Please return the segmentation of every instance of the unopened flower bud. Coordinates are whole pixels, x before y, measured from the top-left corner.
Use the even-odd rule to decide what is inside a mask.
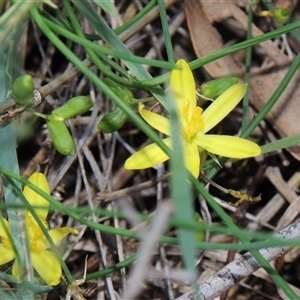
[[[14,81],[12,88],[12,92],[15,100],[17,104],[24,105],[28,104],[32,101],[33,95],[34,85],[32,76],[28,75],[24,75],[19,77]]]
[[[215,79],[207,82],[203,84],[199,87],[197,87],[197,92],[199,92],[201,96],[203,96],[206,98],[215,100],[218,97],[230,87],[238,82],[238,78],[234,77],[225,77],[223,78]]]

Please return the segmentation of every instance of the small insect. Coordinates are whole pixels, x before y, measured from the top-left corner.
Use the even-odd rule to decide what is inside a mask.
[[[240,191],[237,191],[230,189],[229,188],[228,193],[239,200],[235,202],[224,202],[232,206],[236,207],[243,203],[248,203],[253,204],[258,202],[261,201],[261,195],[257,196],[252,196],[245,193],[241,193]]]
[[[200,174],[201,178],[212,185],[216,188],[223,192],[227,194],[229,194],[238,199],[236,202],[232,202],[222,201],[222,202],[230,205],[236,207],[238,207],[240,204],[245,203],[253,204],[258,202],[261,201],[261,195],[257,196],[252,196],[246,193],[241,193],[243,192],[233,190],[231,189],[227,189],[221,186],[208,178],[202,173]]]

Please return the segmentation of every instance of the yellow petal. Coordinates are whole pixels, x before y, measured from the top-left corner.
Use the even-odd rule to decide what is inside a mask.
[[[24,279],[24,273],[27,271],[21,266],[23,265],[18,265],[18,260],[16,259],[13,264],[12,269],[12,276],[14,276],[15,277],[21,281]]]
[[[126,169],[145,169],[156,165],[165,161],[169,158],[165,152],[156,144],[153,143],[138,151],[132,155],[126,160],[125,165],[124,165]],[[170,137],[162,140],[169,148],[171,144],[171,142]]]
[[[198,146],[194,143],[186,143],[182,146],[184,146],[184,155],[186,168],[192,173],[195,178],[198,178],[200,171],[200,158]]]
[[[145,108],[144,103],[143,105],[140,101],[139,106],[139,113],[148,124],[157,130],[167,135],[170,135],[170,121],[166,118],[160,115],[147,110]]]
[[[54,253],[50,251],[46,250],[41,250],[43,251],[31,251],[31,257],[33,265],[34,268],[37,272],[48,285],[54,286],[60,283],[61,279],[62,272],[60,264]]]
[[[15,260],[12,267],[12,276],[17,277],[15,278],[21,279],[24,274],[20,274],[18,271],[18,267],[17,260]]]
[[[35,210],[41,221],[45,221],[48,214],[49,202],[37,193],[31,189],[27,186],[25,186],[23,192],[23,194],[28,201],[32,206],[42,206],[46,208],[42,209],[35,209]],[[48,194],[50,194],[50,191],[48,183],[46,177],[41,173],[34,172],[28,179],[29,181],[35,185]]]
[[[244,158],[253,157],[257,156],[261,154],[261,149],[256,143],[240,138],[231,136],[219,135],[199,135],[194,139],[197,145],[212,153],[223,156],[231,158],[240,158],[238,159]]]
[[[0,246],[0,265],[2,265],[10,261],[15,258],[15,255],[11,247],[8,247],[2,244]]]
[[[5,219],[3,217],[0,212],[0,219],[1,217],[0,224],[0,236],[1,238],[5,237],[3,238],[8,238],[7,231],[11,232],[10,231],[10,226],[9,222]]]
[[[200,132],[202,133],[206,133],[216,125],[232,111],[234,107],[238,104],[245,94],[246,93],[247,85],[243,83],[237,83],[229,88],[212,103],[202,114],[204,125]]]
[[[71,227],[65,227],[61,228],[58,228],[49,230],[48,232],[54,244],[56,244],[62,240],[63,238],[69,234],[77,235],[79,234],[78,230],[75,229]],[[46,249],[50,247],[50,245],[47,239],[43,234],[38,240],[37,242],[39,246],[43,249]]]
[[[176,65],[182,68],[178,70],[172,70],[170,78],[170,89],[173,94],[174,100],[176,101],[177,109],[181,112],[184,107],[188,107],[188,113],[187,117],[190,119],[196,106],[196,90],[194,78],[189,66],[183,59],[177,61]]]

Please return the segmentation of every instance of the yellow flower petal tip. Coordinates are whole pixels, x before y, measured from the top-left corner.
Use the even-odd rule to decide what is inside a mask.
[[[32,174],[28,179],[29,182],[35,185],[45,192],[45,193],[50,194],[49,184],[48,183],[46,178],[44,174],[36,172]],[[29,201],[33,200],[31,199],[40,195],[27,186],[25,186],[23,192],[24,196],[26,197],[28,201]]]
[[[170,77],[170,89],[178,111],[178,115],[181,127],[181,133],[183,144],[185,159],[185,165],[190,172],[195,175],[199,174],[201,163],[200,153],[206,151],[215,154],[231,158],[244,158],[257,156],[261,154],[261,148],[256,144],[241,138],[228,136],[206,134],[210,130],[226,117],[236,106],[241,100],[245,94],[247,89],[247,84],[243,83],[236,83],[223,92],[204,112],[201,108],[197,106],[195,81],[191,70],[187,62],[181,59],[175,64],[181,68],[172,70]],[[156,145],[152,144],[138,151],[126,160],[125,165],[125,169],[143,169],[151,167],[168,159],[165,153]],[[169,135],[170,131],[170,121],[162,116],[152,112],[147,111],[143,104],[139,104],[139,111],[142,117],[147,123],[164,134]],[[171,143],[167,144],[170,148]]]
[[[42,230],[35,219],[29,211],[25,210],[25,223],[28,241],[33,267],[46,283],[50,285],[56,285],[60,283],[62,270],[59,262],[55,254],[51,251],[46,249],[50,248],[50,244],[47,239]],[[40,195],[25,185],[23,192],[24,196],[32,206],[40,220],[44,225],[54,243],[58,242],[68,234],[78,235],[80,233],[76,229],[69,227],[47,230],[46,217],[48,213],[49,206],[49,202]],[[10,226],[9,222],[2,218],[0,225],[0,238],[2,242],[0,245],[0,265],[8,262],[16,257],[13,245],[6,231],[10,231]],[[35,185],[48,194],[50,193],[48,183],[46,177],[41,173],[33,173],[28,180]],[[22,279],[23,274],[19,274],[20,270],[17,266],[17,260],[15,260],[12,270],[13,277],[14,276]],[[35,206],[44,206],[44,208],[35,208]]]
[[[72,232],[71,230],[71,234],[75,235],[79,235],[79,231],[77,229],[71,228]]]
[[[136,169],[138,166],[133,162],[135,161],[129,160],[128,159],[126,160],[124,165],[125,169],[130,170]]]
[[[34,172],[28,179],[30,182],[37,186],[48,194],[50,194],[49,184],[48,183],[46,178],[44,174],[38,172]]]
[[[130,170],[137,169],[145,169],[154,166],[167,160],[168,158],[167,154],[163,151],[160,147],[153,143],[140,150],[127,159],[125,163],[125,168]],[[168,138],[163,140],[163,141],[166,145],[166,146],[170,147],[171,142],[169,138]]]
[[[254,157],[258,156],[262,154],[262,150],[260,146],[253,142],[252,141],[253,145],[251,148],[253,149],[251,149],[253,154],[252,157]]]

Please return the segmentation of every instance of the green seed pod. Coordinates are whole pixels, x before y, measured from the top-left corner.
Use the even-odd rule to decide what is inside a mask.
[[[15,100],[17,104],[24,105],[28,104],[32,101],[33,95],[34,85],[32,76],[28,75],[24,75],[19,77],[14,81],[12,88],[12,92]]]
[[[76,151],[75,143],[65,123],[66,122],[52,120],[50,119],[47,123],[47,127],[52,137],[53,142],[54,146],[58,152],[62,154],[62,155],[73,156],[75,155]]]
[[[71,99],[63,105],[60,107],[52,111],[51,115],[54,115],[63,118],[63,120],[66,120],[75,117],[84,113],[88,111],[94,104],[92,100],[89,97],[85,96],[78,96]]]
[[[290,9],[284,8],[280,9],[275,9],[273,12],[273,16],[275,20],[279,23],[283,25],[289,21],[290,17],[290,13],[291,13]]]
[[[121,128],[127,119],[127,115],[119,108],[117,108],[112,111],[104,116],[100,121],[97,127],[99,130],[105,133],[112,133],[116,131]]]
[[[230,87],[238,82],[238,78],[234,77],[223,77],[225,78],[221,78],[209,81],[203,84],[199,87],[197,87],[197,90],[200,94],[202,96],[209,99],[215,99],[218,97]]]
[[[103,82],[108,85],[113,92],[127,105],[130,106],[132,106],[137,103],[134,101],[132,101],[133,97],[133,95],[131,91],[125,87],[121,86],[115,82],[108,78],[104,78]]]
[[[105,133],[111,133],[121,128],[127,119],[127,115],[119,108],[117,107],[112,111],[104,116],[100,121],[97,127],[101,131]],[[125,87],[121,86],[110,79],[106,78],[103,80],[109,87],[123,102],[125,104],[129,107],[132,107],[138,103],[138,101],[137,100],[133,98],[133,95],[131,91]]]

